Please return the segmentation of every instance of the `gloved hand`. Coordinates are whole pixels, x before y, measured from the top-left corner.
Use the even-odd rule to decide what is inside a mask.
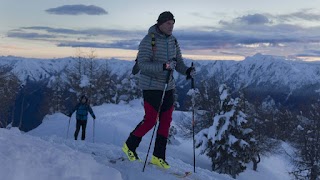
[[[193,67],[189,67],[186,72],[187,76],[187,79],[190,79],[195,77],[196,73],[196,69],[192,66]]]
[[[171,60],[167,62],[163,65],[163,69],[166,70],[174,70],[176,66],[177,63],[175,62],[177,61]]]
[[[93,116],[94,121],[96,118],[96,116]]]

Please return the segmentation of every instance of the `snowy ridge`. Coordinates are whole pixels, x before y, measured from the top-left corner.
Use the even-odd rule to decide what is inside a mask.
[[[0,66],[6,66],[12,68],[11,72],[15,74],[20,80],[24,82],[28,77],[32,80],[38,81],[44,78],[50,78],[57,75],[59,73],[64,73],[68,67],[72,67],[76,66],[77,61],[74,57],[70,57],[55,59],[45,59],[25,58],[10,56],[0,56]],[[110,68],[112,74],[123,75],[128,73],[134,62],[130,61],[111,59],[96,59],[95,62],[99,66],[106,66],[106,63]]]
[[[251,57],[247,57],[244,61],[194,61],[198,72],[198,77],[208,78],[213,77],[220,79],[223,82],[227,82],[235,88],[240,89],[244,87],[268,87],[274,89],[294,91],[294,90],[313,85],[315,88],[320,89],[320,63],[316,62],[308,62],[291,59],[287,59],[284,57],[257,54]],[[2,56],[0,59],[0,65],[6,65],[13,68],[12,72],[18,76],[20,80],[24,80],[28,77],[36,80],[40,80],[45,77],[49,78],[64,70],[66,66],[75,66],[76,60],[72,58],[64,58],[52,60],[47,60],[24,58],[14,57],[10,56],[6,57]],[[120,76],[130,74],[134,61],[130,61],[111,59],[96,59],[95,62],[97,62],[99,66],[108,66],[110,69],[112,74],[116,74]],[[187,65],[191,64],[190,60],[186,60]]]
[[[237,89],[250,86],[253,87],[268,87],[272,89],[284,90],[285,89],[291,91],[311,85],[319,85],[320,75],[320,62],[307,62],[294,59],[287,59],[284,57],[256,54],[256,55],[249,57],[242,61],[216,61],[209,63],[205,62],[205,66],[202,66],[201,61],[197,61],[196,65],[201,67],[199,74],[205,77],[214,77],[233,86]]]
[[[280,85],[288,87],[292,90],[297,89],[309,84],[316,84],[319,82],[320,78],[319,74],[320,70],[320,63],[316,62],[307,62],[295,60],[288,60],[282,57],[274,56],[270,56],[258,54],[254,56],[248,57],[240,64],[240,68],[236,68],[239,72],[239,79],[244,81],[248,84],[253,84],[260,85],[265,83],[269,83],[273,85]]]

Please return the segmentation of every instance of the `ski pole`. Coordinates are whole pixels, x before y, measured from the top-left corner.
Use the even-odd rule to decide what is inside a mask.
[[[95,141],[95,120],[93,120],[93,144]]]
[[[155,122],[157,122],[154,126],[152,135],[149,146],[145,160],[142,172],[144,172],[146,164],[148,157],[152,142],[154,136],[155,130],[158,124],[160,112],[161,110],[161,106],[162,106],[165,94],[168,84],[171,74],[172,76],[173,70],[172,70],[167,73],[166,82],[166,84],[165,84],[161,99],[159,109],[158,107],[157,118],[156,116],[157,121]]]
[[[66,139],[68,139],[69,126],[70,126],[71,117],[70,116],[69,120],[67,132],[67,136]]]
[[[194,103],[195,104],[194,100],[195,102],[194,93],[193,91],[192,100],[192,123],[193,139],[193,158],[194,172],[195,174],[195,118],[194,120],[195,113]],[[192,76],[191,81],[191,87],[194,91],[195,88],[194,83],[194,79]],[[193,63],[192,61],[191,67],[193,67]]]

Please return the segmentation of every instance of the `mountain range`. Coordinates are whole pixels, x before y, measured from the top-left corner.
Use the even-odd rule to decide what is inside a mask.
[[[195,61],[188,59],[185,60],[186,65],[190,66],[193,61],[196,68],[197,74],[195,78],[196,86],[201,86],[201,82],[207,82],[214,81],[218,84],[226,83],[234,94],[241,91],[244,92],[249,102],[257,101],[260,102],[271,97],[275,102],[290,108],[294,111],[298,112],[300,106],[307,106],[317,101],[319,97],[320,83],[320,63],[303,61],[298,59],[289,59],[284,57],[268,55],[256,54],[256,55],[248,57],[241,61],[225,60],[217,60],[213,61],[205,60],[199,60]],[[50,80],[59,74],[64,74],[69,70],[67,67],[77,66],[76,58],[70,57],[55,59],[42,59],[26,58],[10,56],[0,56],[0,66],[9,68],[11,72],[17,76],[22,83],[28,79],[37,82],[43,82],[40,84],[47,86]],[[129,76],[135,61],[130,61],[114,59],[99,59],[97,58],[93,61],[100,66],[107,66],[112,75],[120,76]],[[191,84],[185,80],[185,76],[181,76],[176,73],[174,75],[177,82],[177,90],[180,97],[177,101],[182,101],[187,96],[185,95]],[[63,81],[67,82],[67,78]]]

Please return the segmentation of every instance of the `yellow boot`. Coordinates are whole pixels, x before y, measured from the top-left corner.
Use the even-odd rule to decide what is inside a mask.
[[[129,149],[126,143],[125,142],[122,148],[123,151],[127,156],[130,161],[134,161],[136,160],[141,161],[137,154]]]
[[[122,148],[123,151],[126,155],[130,161],[134,161],[137,160],[141,161],[136,152],[136,148],[138,147],[140,143],[142,138],[140,137],[138,137],[132,134],[131,132],[128,138],[124,144]]]
[[[166,161],[161,158],[155,157],[157,156],[152,155],[152,158],[150,163],[162,168],[167,169],[171,168],[170,167],[170,166]]]

